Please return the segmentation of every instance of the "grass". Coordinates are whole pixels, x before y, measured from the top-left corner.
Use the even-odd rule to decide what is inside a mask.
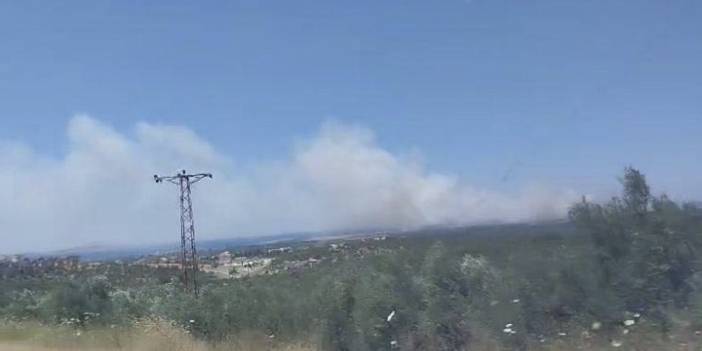
[[[307,344],[290,342],[279,343],[269,337],[255,333],[245,333],[228,341],[212,344],[195,339],[185,330],[159,320],[144,320],[136,322],[133,328],[95,328],[77,329],[68,327],[46,326],[35,324],[7,324],[0,327],[0,351],[67,351],[71,350],[84,351],[216,351],[260,350],[283,351],[306,351],[318,349]]]
[[[185,330],[174,327],[168,322],[152,321],[138,321],[132,329],[110,328],[91,328],[80,330],[68,327],[52,327],[35,324],[20,324],[0,326],[0,351],[126,351],[235,351],[242,350],[299,351],[319,350],[313,343],[278,342],[260,333],[244,333],[228,341],[212,344],[197,340]],[[639,351],[654,350],[700,350],[702,345],[702,336],[696,335],[693,329],[680,326],[665,336],[644,326],[632,328],[628,334],[614,333],[600,334],[585,330],[580,332],[572,331],[567,336],[542,342],[531,340],[525,345],[527,350],[561,351],[580,350],[635,350]],[[510,350],[510,347],[491,338],[489,334],[476,331],[467,350],[486,351]],[[623,342],[617,348],[612,345],[612,339]]]

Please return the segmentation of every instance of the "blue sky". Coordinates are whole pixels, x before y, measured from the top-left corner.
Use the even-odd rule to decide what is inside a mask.
[[[427,170],[454,175],[467,183],[497,191],[514,192],[527,184],[544,183],[577,189],[580,193],[616,190],[616,176],[630,163],[647,173],[657,188],[687,198],[702,198],[699,155],[702,145],[702,9],[700,1],[601,1],[401,0],[337,2],[305,1],[151,1],[82,1],[62,2],[30,1],[0,3],[0,141],[22,143],[44,158],[63,159],[70,151],[67,127],[74,115],[84,113],[128,136],[138,122],[186,127],[236,164],[253,167],[262,161],[288,158],[296,142],[316,137],[323,122],[331,120],[372,130],[378,147],[398,155],[419,153]]]
[[[697,173],[693,154],[701,148],[702,118],[702,4],[695,1],[454,1],[299,1],[165,2],[93,1],[64,3],[6,2],[0,5],[0,89],[3,138],[26,140],[38,148],[60,153],[65,142],[63,130],[68,118],[76,112],[89,113],[125,129],[135,121],[144,120],[187,125],[238,159],[270,158],[285,152],[295,137],[312,133],[324,119],[334,118],[359,123],[376,131],[382,144],[391,149],[417,148],[433,167],[465,175],[478,183],[491,184],[504,165],[518,162],[522,177],[562,177],[593,172],[599,177],[615,175],[625,163],[634,163],[654,173]]]

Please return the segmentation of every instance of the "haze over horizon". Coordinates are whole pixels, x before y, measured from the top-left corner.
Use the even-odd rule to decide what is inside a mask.
[[[12,232],[21,234],[10,238],[17,250],[42,250],[79,246],[83,243],[101,242],[115,244],[160,243],[177,240],[177,190],[171,183],[154,184],[150,174],[174,174],[181,169],[212,172],[216,177],[195,184],[193,194],[198,236],[205,239],[277,234],[299,231],[323,231],[374,228],[404,229],[429,225],[504,222],[559,218],[579,195],[570,189],[560,189],[537,183],[527,184],[518,192],[501,192],[473,187],[454,175],[438,173],[425,168],[416,152],[395,155],[380,147],[370,129],[331,121],[324,123],[313,137],[299,140],[283,158],[261,161],[251,166],[241,166],[186,127],[139,122],[126,134],[88,115],[79,115],[69,121],[67,129],[69,153],[58,159],[43,155],[20,143],[6,143],[0,146],[0,161],[5,166],[0,172],[0,181],[10,185],[5,192],[9,199],[0,210],[2,221]]]
[[[0,121],[0,218],[5,234],[0,253],[59,249],[91,243],[158,243],[177,240],[177,192],[170,184],[153,184],[152,173],[170,174],[182,169],[212,172],[215,179],[198,183],[193,193],[198,237],[204,239],[372,227],[405,228],[437,224],[461,224],[558,218],[583,194],[600,201],[618,193],[617,178],[628,164],[643,170],[657,195],[664,192],[679,201],[702,200],[702,166],[698,160],[702,142],[702,3],[694,1],[666,2],[649,1],[533,2],[480,0],[464,1],[358,1],[341,6],[318,0],[291,3],[228,2],[213,6],[184,2],[137,4],[113,1],[59,3],[8,2],[0,4]]]

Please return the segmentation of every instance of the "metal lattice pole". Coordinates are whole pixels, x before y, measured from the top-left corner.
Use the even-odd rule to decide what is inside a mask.
[[[198,291],[197,277],[198,267],[193,213],[191,195],[191,185],[205,178],[212,178],[212,175],[208,173],[188,174],[184,170],[174,176],[162,176],[154,175],[154,180],[158,183],[165,181],[178,185],[180,190],[180,199],[181,243],[180,258],[183,282],[187,291],[192,293],[197,297]]]

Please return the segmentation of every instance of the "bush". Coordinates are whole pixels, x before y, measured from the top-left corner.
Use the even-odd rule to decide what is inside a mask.
[[[45,320],[63,323],[69,322],[80,326],[85,325],[88,321],[99,322],[110,318],[112,310],[112,302],[110,296],[112,289],[109,283],[102,276],[97,278],[88,280],[83,284],[69,282],[61,285],[53,289],[40,303],[39,308],[41,314]]]

